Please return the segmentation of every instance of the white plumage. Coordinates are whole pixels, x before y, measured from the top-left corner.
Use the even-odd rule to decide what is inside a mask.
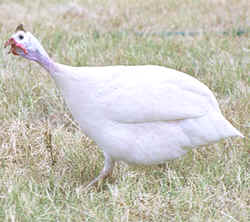
[[[91,184],[108,175],[112,170],[114,161],[124,161],[128,163],[143,164],[154,164],[178,157],[186,153],[187,149],[210,143],[231,136],[243,136],[222,115],[217,102],[211,91],[202,83],[187,74],[163,67],[150,65],[144,66],[118,66],[96,67],[72,67],[56,63],[51,60],[38,41],[32,34],[19,27],[16,32],[6,44],[6,46],[10,44],[12,52],[38,62],[49,71],[54,79],[75,119],[86,134],[95,141],[100,148],[104,151],[105,159],[104,169],[101,173]]]

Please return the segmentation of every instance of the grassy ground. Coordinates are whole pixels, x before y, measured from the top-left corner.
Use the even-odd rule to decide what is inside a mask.
[[[236,36],[236,30],[242,29],[250,32],[250,5],[248,0],[179,1],[127,0],[107,1],[95,0],[75,0],[73,4],[65,0],[40,1],[20,0],[1,0],[0,5],[1,18],[0,25],[0,202],[0,221],[248,221],[250,214],[249,186],[250,108],[250,48],[249,33],[241,36]],[[4,43],[19,23],[24,23],[27,29],[40,38],[45,48],[56,61],[72,65],[158,64],[186,72],[204,82],[214,92],[227,119],[245,135],[245,139],[230,139],[192,151],[182,158],[166,162],[165,165],[145,168],[128,166],[122,163],[117,164],[112,177],[99,187],[86,191],[82,188],[95,177],[102,168],[103,160],[102,154],[93,142],[82,134],[74,122],[53,82],[45,71],[38,65],[17,57],[7,55],[7,51],[2,48]],[[166,35],[166,31],[198,31],[202,34],[193,36]],[[220,31],[228,31],[228,35],[223,35]],[[51,142],[48,135],[52,135]]]

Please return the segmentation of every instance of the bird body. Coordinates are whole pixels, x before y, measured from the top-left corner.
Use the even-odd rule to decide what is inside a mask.
[[[236,129],[223,117],[213,93],[202,83],[196,79],[184,73],[171,69],[159,66],[148,65],[142,66],[115,66],[93,67],[73,67],[56,63],[51,60],[37,39],[30,33],[20,28],[5,45],[10,45],[12,53],[40,63],[53,77],[64,98],[67,105],[76,121],[84,132],[97,143],[104,153],[105,157],[104,167],[99,176],[90,183],[91,185],[108,175],[112,170],[114,161],[123,161],[129,163],[147,165],[161,163],[169,159],[176,158],[186,153],[188,149],[211,143],[230,136],[243,136],[240,132]]]
[[[58,87],[61,91],[68,107],[71,111],[73,116],[80,126],[83,131],[90,137],[110,156],[115,160],[121,160],[128,163],[143,164],[151,164],[160,163],[166,160],[176,158],[186,153],[188,148],[191,148],[217,141],[223,138],[231,136],[242,135],[222,116],[217,102],[211,91],[202,83],[190,76],[178,71],[159,66],[145,65],[147,66],[121,66],[87,67],[74,68],[58,65],[58,71],[52,74]]]

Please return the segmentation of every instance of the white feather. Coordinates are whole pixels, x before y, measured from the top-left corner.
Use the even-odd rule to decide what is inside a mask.
[[[122,160],[129,163],[144,164],[150,164],[159,163],[169,159],[175,158],[185,154],[188,147],[192,148],[201,145],[207,144],[231,136],[242,136],[222,115],[219,109],[218,104],[211,91],[203,84],[194,78],[183,73],[170,69],[158,66],[123,66],[89,67],[74,68],[58,64],[59,72],[54,73],[53,75],[58,86],[61,90],[67,104],[76,120],[84,132],[88,134],[109,156],[116,160]]]

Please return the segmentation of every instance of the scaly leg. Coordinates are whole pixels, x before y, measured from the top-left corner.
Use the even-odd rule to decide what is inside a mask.
[[[86,186],[86,188],[88,188],[93,185],[97,183],[99,181],[104,179],[109,176],[112,172],[114,166],[114,162],[115,162],[110,156],[105,153],[104,154],[105,159],[104,162],[104,166],[102,170],[99,175]]]

